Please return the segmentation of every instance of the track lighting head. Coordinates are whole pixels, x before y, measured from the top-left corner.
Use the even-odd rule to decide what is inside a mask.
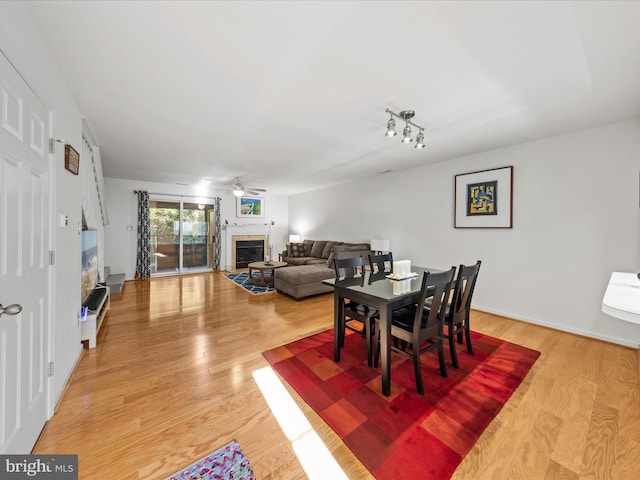
[[[388,122],[387,125],[387,130],[385,135],[388,137],[392,137],[397,135],[397,133],[395,130],[395,120],[391,117]]]
[[[403,136],[402,143],[408,143],[412,142],[413,139],[411,137],[411,129],[409,125],[407,124],[403,130]]]
[[[415,111],[411,110],[403,110],[398,114],[387,108],[386,110],[391,116],[387,124],[387,131],[385,135],[391,137],[396,135],[395,126],[395,121],[393,117],[396,117],[405,121],[406,125],[403,130],[403,137],[400,143],[410,143],[414,140],[411,137],[411,125],[419,129],[419,133],[416,140],[417,140],[415,147],[417,149],[421,149],[425,147],[424,138],[424,127],[423,127],[412,122],[411,120],[415,115]]]

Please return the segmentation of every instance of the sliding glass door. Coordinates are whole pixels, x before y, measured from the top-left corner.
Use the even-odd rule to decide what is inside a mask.
[[[195,271],[208,270],[212,268],[213,262],[212,252],[214,239],[212,233],[213,212],[214,206],[209,204],[197,204],[180,201],[167,201],[150,199],[151,246],[151,255],[152,275],[188,273]]]

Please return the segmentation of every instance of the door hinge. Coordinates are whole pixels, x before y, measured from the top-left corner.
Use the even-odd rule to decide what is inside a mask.
[[[48,254],[49,260],[48,258],[48,263],[51,267],[51,265],[55,265],[55,251],[49,251]]]
[[[49,366],[48,377],[50,377],[54,376],[54,363],[52,360],[50,363],[49,361]]]
[[[51,154],[55,154],[56,148],[56,143],[61,143],[66,144],[66,141],[63,139],[58,139],[50,138],[49,141],[49,153]]]

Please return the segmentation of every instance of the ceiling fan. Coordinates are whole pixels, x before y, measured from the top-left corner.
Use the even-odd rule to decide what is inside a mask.
[[[232,185],[233,194],[238,197],[240,197],[247,193],[251,195],[259,195],[262,193],[266,193],[267,189],[257,188],[253,188],[245,187],[241,182],[239,177],[235,177],[235,179]]]

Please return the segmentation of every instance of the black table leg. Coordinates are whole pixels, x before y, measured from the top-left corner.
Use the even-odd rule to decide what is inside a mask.
[[[334,361],[339,363],[340,359],[340,351],[342,343],[340,323],[341,316],[343,313],[342,308],[343,300],[337,289],[334,292]]]
[[[380,354],[381,358],[382,390],[383,395],[388,396],[390,395],[390,376],[391,354],[390,348],[391,314],[391,310],[388,305],[380,309],[380,323],[378,335],[380,336]]]

